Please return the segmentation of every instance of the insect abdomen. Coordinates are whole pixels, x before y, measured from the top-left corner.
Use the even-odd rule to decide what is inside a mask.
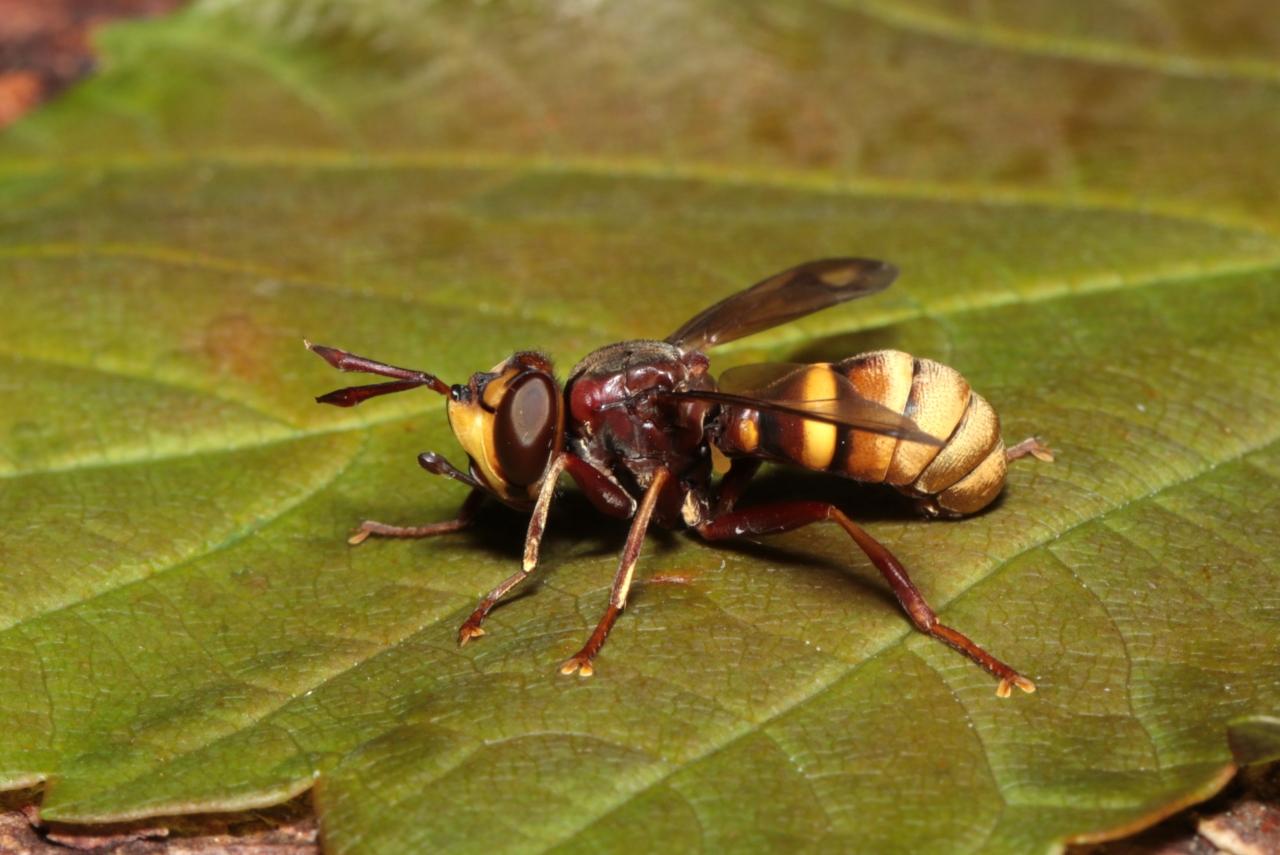
[[[915,358],[899,351],[880,351],[856,356],[831,366],[849,379],[861,394],[911,418],[922,431],[947,440],[941,448],[848,430],[849,453],[837,465],[838,474],[867,481],[882,481],[917,499],[921,510],[930,515],[962,515],[976,512],[994,500],[1002,488],[1007,464],[997,415],[986,400],[971,390],[966,380],[954,369],[931,360]]]
[[[779,414],[730,408],[725,414],[725,429],[718,443],[722,451],[772,459],[872,483],[887,483],[914,499],[926,515],[958,516],[976,512],[994,500],[1002,488],[1007,464],[997,415],[986,400],[972,391],[966,380],[952,368],[927,359],[918,359],[899,351],[886,350],[859,355],[835,364],[815,364],[793,377],[790,399],[818,400],[834,395],[833,373],[848,378],[862,396],[910,418],[924,431],[947,441],[941,448]]]

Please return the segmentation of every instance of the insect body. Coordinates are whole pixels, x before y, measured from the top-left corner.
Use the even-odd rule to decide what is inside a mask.
[[[830,259],[806,263],[770,278],[705,310],[663,341],[644,340],[616,343],[591,353],[573,368],[561,389],[545,355],[524,351],[452,388],[430,374],[375,362],[337,349],[307,345],[336,368],[393,377],[392,382],[337,390],[316,400],[348,407],[374,396],[424,386],[447,396],[450,425],[471,462],[465,474],[433,452],[418,457],[422,467],[472,487],[455,520],[410,528],[366,521],[350,542],[358,543],[370,535],[425,538],[458,530],[470,524],[480,503],[488,496],[531,514],[521,569],[490,592],[459,630],[460,644],[483,634],[482,623],[497,601],[533,571],[557,482],[566,471],[600,512],[632,521],[606,613],[582,650],[563,665],[562,672],[592,674],[594,660],[625,603],[645,533],[651,521],[668,528],[684,524],[709,540],[780,533],[824,520],[838,523],[880,570],[918,628],[959,650],[1000,679],[999,694],[1006,697],[1014,685],[1031,692],[1035,685],[963,635],[941,624],[896,557],[834,506],[817,500],[773,503],[737,510],[737,499],[765,460],[891,485],[912,498],[925,516],[960,516],[981,510],[1001,492],[1007,460],[1025,453],[1048,456],[1033,440],[1005,452],[995,412],[954,369],[896,351],[878,351],[831,364],[743,366],[711,378],[706,350],[889,286],[898,272],[890,265],[863,259]],[[715,460],[728,463],[727,473],[713,489]]]

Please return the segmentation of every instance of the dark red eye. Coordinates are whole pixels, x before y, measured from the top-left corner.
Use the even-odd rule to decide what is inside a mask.
[[[494,421],[495,451],[502,474],[511,484],[524,486],[535,483],[543,474],[552,454],[555,438],[559,402],[554,383],[550,377],[539,372],[530,371],[512,382],[500,402]]]

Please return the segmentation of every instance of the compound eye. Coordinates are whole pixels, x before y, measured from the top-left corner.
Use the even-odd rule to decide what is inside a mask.
[[[559,402],[553,380],[544,373],[531,371],[517,378],[508,386],[495,415],[494,428],[495,452],[503,477],[511,484],[525,486],[535,483],[540,479],[548,464],[554,448]]]

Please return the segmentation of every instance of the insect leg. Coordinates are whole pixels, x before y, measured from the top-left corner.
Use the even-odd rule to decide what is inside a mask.
[[[568,456],[566,466],[567,471],[584,494],[598,510],[605,514],[623,519],[631,519],[637,508],[636,500],[616,481],[597,470],[583,459],[573,456]]]
[[[1031,437],[1011,447],[1006,450],[1006,460],[1011,461],[1030,455],[1044,462],[1054,462],[1054,457],[1051,449],[1041,444],[1036,437]]]
[[[716,502],[708,517],[713,520],[731,512],[749,482],[759,470],[762,461],[749,458],[737,458],[732,461],[730,468],[721,481],[717,493]]]
[[[459,629],[458,636],[459,645],[465,645],[470,639],[485,634],[480,625],[498,600],[529,575],[537,566],[540,543],[543,536],[547,517],[560,475],[563,471],[570,455],[562,453],[553,458],[546,472],[530,522],[526,537],[525,548],[521,569],[492,590]]]
[[[624,608],[636,565],[648,526],[662,489],[671,476],[669,470],[664,467],[658,469],[635,515],[612,588],[609,606],[587,643],[580,652],[564,663],[560,670],[565,675],[579,670],[582,676],[590,676],[594,671],[592,663],[605,641],[616,619]]]
[[[836,522],[849,534],[882,574],[918,629],[958,650],[1000,679],[997,695],[1008,697],[1013,685],[1029,693],[1035,690],[1034,684],[1007,665],[996,659],[963,634],[939,623],[935,614],[900,562],[882,545],[835,507],[827,503],[807,501],[767,504],[727,514],[697,527],[698,533],[710,541],[745,535],[766,535],[790,531],[811,523],[828,520]]]
[[[486,492],[474,479],[452,466],[444,457],[431,451],[419,455],[418,461],[422,467],[433,474],[445,476],[466,484],[473,489],[465,501],[455,520],[418,526],[395,526],[368,520],[362,522],[355,533],[348,539],[348,543],[355,545],[361,543],[372,534],[389,537],[414,538],[430,537],[460,530],[470,524]]]
[[[373,534],[388,537],[413,538],[425,538],[459,531],[471,524],[480,505],[487,494],[483,490],[473,489],[461,506],[454,520],[417,526],[394,526],[371,521],[362,522],[357,532],[348,538],[348,543],[354,545],[359,544]]]
[[[479,483],[469,475],[459,470],[451,464],[443,456],[433,452],[424,452],[418,456],[419,465],[428,472],[455,480],[468,485],[475,489],[483,489]]]

